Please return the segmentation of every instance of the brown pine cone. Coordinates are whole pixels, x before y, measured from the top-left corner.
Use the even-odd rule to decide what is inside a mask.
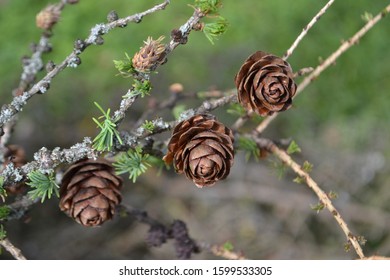
[[[196,115],[189,119],[181,122],[176,126],[174,130],[168,146],[168,152],[163,159],[167,164],[173,163],[175,168],[178,173],[183,173],[199,187],[208,186],[212,186],[219,180],[225,179],[228,175],[233,164],[234,153],[233,148],[234,137],[231,130],[218,121],[214,117],[207,115]]]
[[[58,21],[60,17],[61,10],[60,6],[53,4],[49,5],[38,13],[36,16],[36,26],[39,28],[46,30],[50,30]]]
[[[12,162],[16,168],[23,166],[26,162],[25,153],[23,148],[19,146],[15,145],[10,145],[5,148],[7,149],[4,155],[5,160],[3,164],[3,167]],[[17,184],[6,186],[5,188],[8,194],[17,194],[22,193],[25,189],[26,185],[23,183],[17,183]]]
[[[235,77],[235,83],[238,90],[238,99],[241,105],[249,111],[254,111],[263,116],[271,115],[275,112],[284,111],[291,107],[293,97],[296,91],[296,85],[293,79],[293,73],[290,64],[279,57],[260,51],[258,51],[249,57],[244,63]]]
[[[162,36],[156,40],[154,40],[150,37],[144,42],[144,46],[140,50],[140,51],[135,54],[132,60],[133,66],[137,71],[142,72],[150,72],[151,69],[156,66],[157,63],[162,63],[158,60],[160,60],[165,50],[165,46],[161,43],[164,37]]]
[[[85,226],[97,226],[112,218],[115,212],[115,207],[120,203],[121,199],[120,189],[122,186],[122,179],[115,174],[112,166],[106,159],[91,160],[93,159],[86,159],[78,162],[72,165],[64,174],[60,190],[60,201],[59,206],[61,210],[81,224]]]

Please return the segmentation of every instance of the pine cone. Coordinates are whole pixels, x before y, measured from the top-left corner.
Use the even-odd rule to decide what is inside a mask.
[[[19,146],[15,145],[10,145],[5,148],[7,149],[4,155],[5,160],[3,164],[3,168],[7,165],[12,162],[16,168],[23,166],[26,162],[25,153],[23,148]],[[23,192],[26,186],[24,183],[17,183],[17,184],[6,186],[5,188],[8,194],[18,194]]]
[[[115,212],[115,206],[119,204],[121,200],[120,188],[122,187],[122,179],[114,174],[113,166],[107,160],[103,159],[94,160],[88,159],[77,162],[72,165],[65,173],[63,177],[60,192],[60,209],[73,218],[79,223],[85,226],[97,226],[112,218]]]
[[[249,57],[244,63],[235,77],[235,83],[238,90],[238,99],[241,105],[249,111],[254,111],[263,116],[271,115],[275,112],[284,111],[291,107],[293,97],[296,91],[296,85],[293,79],[293,74],[289,63],[278,57],[261,51],[258,51]]]
[[[61,11],[59,6],[54,4],[50,5],[49,5],[38,13],[36,17],[36,23],[37,27],[46,30],[50,30],[58,21],[59,20]]]
[[[156,40],[154,40],[150,37],[144,42],[144,46],[140,50],[140,51],[135,54],[132,60],[133,66],[137,71],[146,73],[150,71],[157,63],[162,63],[158,60],[160,60],[165,50],[165,46],[161,43],[164,37],[162,36]]]
[[[197,115],[189,119],[181,122],[176,126],[174,130],[168,146],[168,152],[163,159],[167,164],[173,163],[175,168],[178,173],[183,173],[199,187],[208,186],[212,186],[219,180],[225,179],[228,175],[233,164],[234,153],[233,150],[233,144],[234,138],[231,130],[216,120],[212,116],[206,115]]]

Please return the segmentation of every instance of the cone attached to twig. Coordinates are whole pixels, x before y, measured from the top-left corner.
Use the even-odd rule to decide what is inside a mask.
[[[163,35],[156,40],[153,40],[152,37],[148,37],[147,41],[144,42],[144,46],[140,50],[140,51],[135,54],[132,60],[133,66],[137,71],[146,73],[151,71],[152,68],[163,62],[161,59],[164,53],[165,49],[165,45],[161,43],[164,38]]]
[[[49,5],[38,13],[36,16],[36,23],[37,27],[46,30],[50,30],[58,21],[60,17],[61,9],[59,5],[58,5],[53,4]]]
[[[293,73],[291,67],[288,62],[274,55],[259,51],[249,57],[244,63],[235,77],[235,83],[238,90],[238,99],[241,105],[249,111],[254,111],[263,116],[271,115],[275,112],[284,111],[291,107],[292,99],[296,92],[297,87],[293,79]]]
[[[17,145],[10,145],[5,148],[7,149],[4,155],[4,159],[3,165],[4,167],[10,163],[12,162],[16,168],[20,167],[26,164],[25,152],[23,148]],[[8,185],[10,186],[5,186],[5,188],[8,194],[17,194],[21,193],[26,189],[26,185],[23,183],[16,183],[18,184]]]
[[[183,173],[199,187],[208,186],[212,186],[219,180],[225,179],[228,175],[233,164],[234,155],[233,146],[234,138],[231,130],[218,121],[213,117],[209,115],[195,115],[189,119],[181,122],[176,126],[174,130],[168,146],[168,152],[163,159],[167,164],[173,163],[174,167],[178,173]]]
[[[106,159],[91,160],[93,159],[86,159],[78,162],[72,165],[64,174],[62,181],[60,192],[60,209],[79,223],[85,226],[97,226],[112,218],[115,212],[115,208],[121,201],[121,194],[120,190],[122,186],[122,179],[115,174],[112,166]]]

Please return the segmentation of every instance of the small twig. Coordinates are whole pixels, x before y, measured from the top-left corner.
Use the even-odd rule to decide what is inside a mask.
[[[141,116],[137,121],[134,126],[136,128],[142,125],[142,123],[154,113],[159,112],[166,109],[171,109],[175,107],[179,101],[196,98],[207,99],[224,98],[227,94],[231,95],[233,90],[225,92],[218,90],[208,90],[210,91],[194,92],[189,93],[179,92],[171,92],[170,97],[167,99],[160,102],[156,101],[156,103],[151,105]],[[230,97],[233,98],[233,96]]]
[[[296,39],[291,46],[284,55],[282,59],[287,60],[291,55],[294,51],[303,38],[307,35],[308,31],[317,23],[323,14],[327,11],[329,7],[333,4],[334,0],[330,0],[313,18],[303,29],[301,33]]]
[[[304,79],[298,86],[295,97],[301,92],[313,81],[326,69],[331,65],[344,53],[351,47],[359,42],[362,37],[383,18],[390,12],[390,5],[388,5],[379,13],[365,24],[359,31],[346,41],[341,44],[340,47],[319,65],[307,76]],[[265,118],[259,125],[255,130],[255,133],[259,134],[263,132],[268,126],[278,115],[278,113],[276,113],[271,116]]]
[[[269,139],[261,138],[254,136],[253,138],[256,142],[260,148],[266,149],[272,153],[277,157],[285,164],[291,168],[300,178],[302,178],[309,188],[311,188],[317,196],[322,204],[324,205],[333,216],[339,225],[349,241],[355,250],[357,254],[361,259],[365,257],[362,249],[359,243],[358,237],[354,235],[348,227],[347,224],[341,216],[337,209],[334,206],[331,200],[328,196],[318,185],[311,177],[300,165],[293,160],[287,152],[281,149]]]
[[[237,103],[237,95],[235,94],[236,90],[234,89],[235,90],[227,91],[225,96],[217,99],[204,101],[200,107],[195,110],[195,114],[202,114],[218,108],[227,104],[232,103]],[[233,94],[230,92],[234,92]]]
[[[259,134],[261,134],[269,125],[278,115],[278,114],[276,111],[273,115],[269,116],[268,116],[262,120],[260,124],[258,125],[254,131],[254,133]]]
[[[9,239],[7,238],[5,238],[0,240],[0,245],[4,247],[15,259],[20,260],[26,260],[26,258],[22,253],[20,249],[13,245]]]
[[[311,73],[314,69],[311,67],[307,67],[303,68],[299,70],[295,73],[294,74],[294,79],[295,77],[304,76]]]

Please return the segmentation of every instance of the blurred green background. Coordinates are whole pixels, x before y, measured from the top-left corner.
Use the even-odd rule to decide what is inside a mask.
[[[349,50],[296,98],[292,109],[280,115],[264,134],[275,139],[292,137],[304,151],[298,160],[308,160],[314,164],[313,177],[327,190],[335,190],[341,196],[335,203],[348,218],[354,231],[368,238],[367,253],[390,254],[390,189],[390,136],[389,122],[390,118],[390,59],[389,50],[390,18],[385,18],[356,45]],[[318,215],[309,208],[316,200],[305,187],[292,184],[293,173],[282,180],[277,179],[268,161],[246,164],[241,155],[237,155],[236,163],[230,179],[210,190],[198,190],[182,177],[145,178],[128,193],[128,202],[166,219],[181,218],[187,222],[194,236],[215,243],[231,240],[251,258],[352,258],[353,254],[344,253],[342,244],[345,240],[337,225],[325,212]],[[77,69],[67,69],[54,79],[47,94],[33,97],[20,115],[12,141],[25,147],[30,158],[41,147],[67,147],[79,141],[85,136],[95,136],[96,128],[91,118],[100,114],[93,104],[95,100],[104,107],[115,108],[132,81],[118,77],[112,61],[124,58],[124,53],[134,54],[148,36],[169,38],[170,31],[184,23],[192,13],[191,1],[173,0],[166,10],[144,18],[140,24],[130,24],[124,29],[115,29],[105,37],[104,46],[90,46],[81,56],[82,63]],[[307,23],[327,1],[299,0],[226,1],[220,13],[230,22],[229,30],[212,45],[201,32],[193,32],[185,46],[179,46],[153,77],[153,97],[161,100],[167,98],[169,85],[176,82],[183,83],[186,92],[195,92],[215,88],[223,90],[234,88],[233,78],[243,61],[253,52],[261,50],[282,56]],[[90,229],[81,229],[63,215],[55,213],[63,218],[61,225],[43,221],[40,228],[32,221],[27,226],[12,222],[8,231],[16,236],[18,242],[31,258],[170,258],[175,257],[169,248],[149,249],[140,241],[146,230],[143,226],[122,225],[118,220],[106,228],[96,229],[97,237],[93,237]],[[49,1],[0,0],[0,104],[10,103],[12,90],[17,86],[21,71],[21,57],[30,54],[29,45],[39,39],[40,31],[35,26],[35,16]],[[365,12],[377,14],[389,1],[338,0],[306,36],[289,60],[294,70],[315,66],[364,25],[362,16]],[[161,1],[124,0],[102,1],[81,0],[79,4],[66,7],[52,37],[53,52],[44,56],[45,61],[52,60],[57,64],[72,51],[74,39],[86,37],[91,27],[100,22],[104,22],[109,11],[116,10],[121,17],[148,9]],[[55,251],[55,243],[40,238],[43,231],[56,236],[60,228],[74,230],[53,240],[69,240],[74,232],[92,246],[81,250],[78,242],[70,243],[81,251]],[[116,254],[108,248],[90,249],[99,242],[114,246],[127,241],[128,251]],[[145,101],[139,101],[129,114],[124,129],[142,113]],[[36,224],[41,215],[51,215],[35,206]],[[229,124],[235,120],[219,110],[218,114]],[[55,200],[47,205],[58,212]],[[131,235],[135,241],[118,238]],[[210,230],[208,235],[201,230],[205,226]],[[200,258],[212,258],[204,253]]]

